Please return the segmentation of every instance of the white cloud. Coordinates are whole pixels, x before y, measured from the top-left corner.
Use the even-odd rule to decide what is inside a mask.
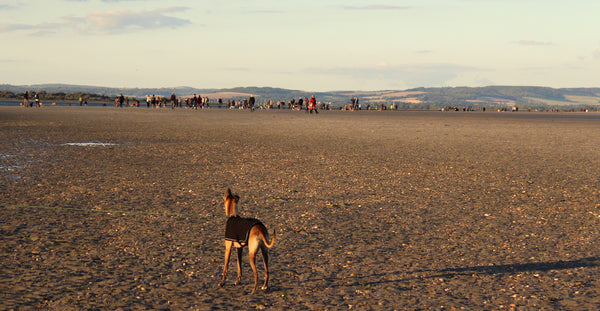
[[[56,33],[62,29],[74,29],[90,33],[108,33],[112,34],[153,29],[168,28],[174,29],[191,24],[189,20],[171,16],[168,14],[181,12],[189,9],[185,7],[170,7],[148,11],[144,11],[136,12],[124,10],[97,11],[89,14],[84,18],[70,16],[62,17],[60,22],[51,23],[29,24],[0,24],[0,33],[5,32],[29,31],[28,35],[35,36],[47,35]]]
[[[188,10],[184,7],[172,7],[150,11],[133,12],[125,10],[113,11],[99,11],[89,14],[86,19],[90,30],[95,31],[111,33],[134,31],[163,28],[178,28],[192,23],[189,20],[173,17],[166,14]]]
[[[523,46],[549,46],[554,44],[552,42],[548,42],[532,40],[518,40],[520,41],[515,41],[516,44]]]
[[[27,31],[34,31],[35,34],[41,31],[46,32],[54,32],[63,25],[60,23],[42,23],[40,24],[0,24],[0,33],[4,32]]]

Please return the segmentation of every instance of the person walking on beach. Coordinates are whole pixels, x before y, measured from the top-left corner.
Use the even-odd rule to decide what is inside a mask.
[[[255,99],[255,98],[252,94],[249,98],[248,103],[248,105],[251,111],[254,111]]]
[[[200,94],[197,99],[198,103],[198,105],[199,109],[203,109],[204,107],[204,99]]]
[[[28,107],[29,105],[29,95],[27,90],[24,94],[23,99],[23,103],[21,104],[25,107]]]
[[[37,91],[34,96],[34,100],[35,100],[36,107],[40,107],[40,101],[39,94]]]
[[[313,109],[315,113],[318,114],[317,104],[315,95],[313,94],[310,99],[309,102],[309,110],[312,115]]]
[[[118,98],[119,107],[122,108],[123,106],[123,104],[125,99],[122,93],[121,93]]]
[[[177,98],[175,94],[173,92],[171,96],[172,97],[170,97],[172,109],[174,109],[177,105]]]

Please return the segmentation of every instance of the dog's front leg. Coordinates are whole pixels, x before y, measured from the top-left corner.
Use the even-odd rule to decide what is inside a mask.
[[[235,285],[239,285],[241,281],[242,273],[242,260],[243,248],[241,247],[237,248],[236,247],[237,253],[237,257],[238,259],[237,264],[238,270],[237,279],[235,283]]]
[[[226,250],[225,251],[225,257],[224,264],[222,281],[218,285],[222,287],[224,285],[228,271],[228,265],[230,257],[231,250],[232,244],[230,241],[225,241]]]

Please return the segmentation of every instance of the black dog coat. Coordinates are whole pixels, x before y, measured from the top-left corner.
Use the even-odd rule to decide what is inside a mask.
[[[236,242],[242,245],[246,245],[247,244],[251,228],[255,225],[260,224],[262,225],[261,221],[251,218],[245,218],[237,216],[230,216],[227,220],[226,225],[225,236],[225,240]]]

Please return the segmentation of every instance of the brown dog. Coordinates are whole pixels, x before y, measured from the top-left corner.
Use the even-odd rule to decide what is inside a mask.
[[[255,262],[256,254],[260,248],[263,258],[265,269],[265,277],[264,284],[261,289],[265,292],[268,288],[269,273],[268,266],[268,249],[274,245],[275,237],[275,231],[273,231],[273,236],[270,243],[267,242],[268,232],[265,226],[258,220],[250,218],[244,218],[237,216],[235,207],[239,199],[239,195],[233,195],[228,188],[224,197],[225,210],[227,218],[225,234],[225,260],[222,280],[218,286],[223,286],[225,282],[228,270],[228,267],[232,246],[236,248],[238,260],[238,273],[235,285],[239,285],[242,274],[242,251],[244,246],[248,245],[249,253],[249,261],[254,274],[254,285],[253,294],[258,289],[258,275]]]

